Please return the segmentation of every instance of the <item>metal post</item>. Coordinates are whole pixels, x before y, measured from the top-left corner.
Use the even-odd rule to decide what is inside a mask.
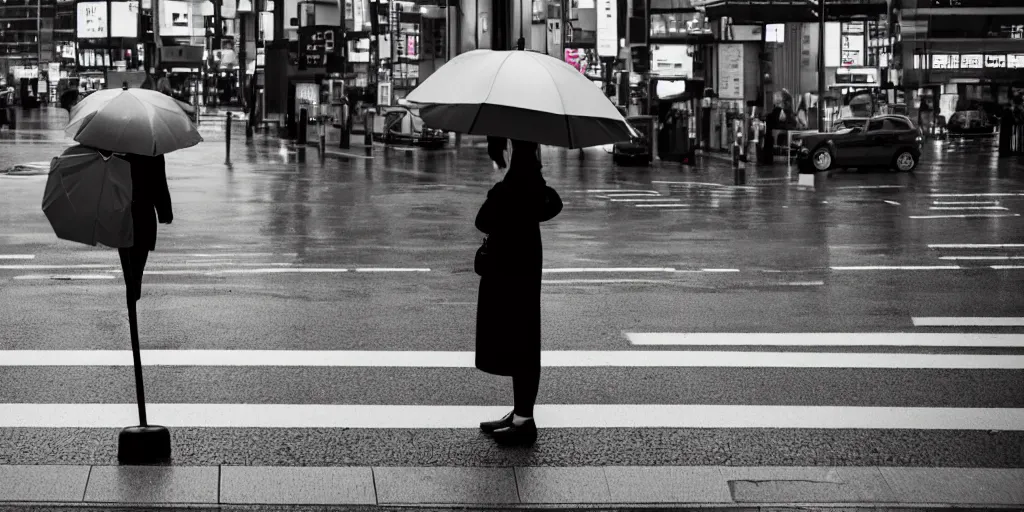
[[[298,127],[297,142],[299,145],[303,145],[307,144],[308,118],[308,113],[307,109],[303,108],[299,112]]]
[[[326,135],[325,116],[321,114],[318,118],[318,145],[319,155],[321,160],[325,159],[326,149]]]
[[[367,111],[364,116],[364,145],[368,148],[372,147],[373,141],[372,137],[373,121],[373,111]]]
[[[230,164],[230,156],[231,134],[232,116],[229,111],[225,116],[226,121],[225,128],[226,151],[225,162],[226,164]]]
[[[826,18],[825,11],[825,0],[819,0],[819,8],[818,65],[818,111],[819,133],[825,133],[825,92],[826,88],[825,71],[825,22]]]

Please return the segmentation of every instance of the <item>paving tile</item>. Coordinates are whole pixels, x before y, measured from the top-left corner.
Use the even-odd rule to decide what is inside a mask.
[[[0,502],[81,502],[84,495],[89,474],[90,466],[54,465],[0,465]]]
[[[966,468],[927,468],[883,467],[879,471],[894,492],[896,503],[1006,505],[1024,505],[1024,469]]]
[[[370,467],[247,467],[225,466],[221,468],[220,493],[220,504],[282,504],[305,505],[373,505],[377,503],[374,488],[373,473]]]
[[[613,503],[603,467],[520,467],[515,469],[520,501],[525,504],[570,504]]]
[[[738,503],[893,503],[893,496],[888,486],[876,468],[846,467],[721,467],[722,474],[728,483],[733,500]]]
[[[219,467],[157,466],[93,466],[85,496],[85,502],[168,504],[216,504],[218,499]]]
[[[518,504],[519,502],[513,468],[475,467],[469,468],[442,467],[375,467],[373,470],[379,504]]]
[[[604,469],[609,486],[612,501],[616,503],[635,503],[639,504],[662,503],[732,503],[728,488],[718,467],[668,467],[646,466],[616,467],[611,466]]]

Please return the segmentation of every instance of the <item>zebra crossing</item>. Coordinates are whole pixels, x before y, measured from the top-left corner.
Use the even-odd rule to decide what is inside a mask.
[[[580,403],[544,403],[543,392],[536,414],[541,427],[568,429],[618,428],[637,429],[777,429],[967,431],[1024,431],[1024,404],[1019,399],[1004,407],[975,407],[946,396],[941,371],[974,372],[980,376],[974,384],[985,387],[989,377],[1020,381],[1024,367],[1024,332],[984,333],[659,333],[623,332],[623,350],[547,350],[541,359],[547,373],[554,371],[554,386],[564,385],[565,372],[609,372],[617,376],[608,380],[607,386],[632,386],[633,404],[610,400],[599,390],[580,390]],[[507,405],[445,403],[442,397],[424,405],[419,398],[401,403],[402,393],[377,402],[370,396],[361,403],[319,403],[304,395],[292,403],[268,403],[256,392],[233,403],[208,403],[187,392],[176,398],[167,386],[148,407],[151,421],[173,427],[237,428],[410,429],[472,429],[480,419],[504,414]],[[801,372],[828,370],[864,372],[862,385],[868,385],[883,372],[919,374],[921,379],[935,382],[935,394],[928,405],[878,406],[823,403],[813,405],[788,403],[784,397],[776,403],[653,403],[629,380],[653,369],[671,376],[694,371],[718,371],[727,378],[735,372],[772,370],[798,376],[793,382],[763,383],[778,386],[780,395],[806,395],[814,391],[802,388]],[[438,370],[449,372],[452,386],[465,385],[464,376],[474,374],[472,352],[445,351],[275,350],[142,350],[142,361],[148,372],[205,370],[206,374],[228,376],[236,367],[260,375],[286,369],[290,375],[312,379],[299,387],[316,387],[317,376],[355,370],[376,369],[373,379],[387,379],[390,371],[409,376],[409,398],[419,393],[414,382],[436,378]],[[133,423],[135,404],[119,402],[67,403],[31,402],[24,392],[13,401],[5,391],[0,394],[8,398],[0,403],[0,428],[115,428]],[[92,371],[75,375],[93,378],[132,364],[129,350],[1,350],[0,367],[45,373],[85,367]],[[955,324],[1021,326],[1021,318],[932,320],[923,317],[922,326]],[[90,384],[58,379],[40,386],[70,386]],[[939,346],[956,353],[930,353],[926,350]],[[686,346],[689,350],[657,349],[653,346]],[[736,372],[737,382],[749,382],[749,377]],[[727,388],[727,380],[706,383]],[[727,350],[723,347],[746,347],[754,350]],[[373,381],[358,384],[374,390]],[[868,347],[875,352],[848,351]],[[649,383],[671,387],[675,382]],[[880,351],[897,346],[901,352]]]

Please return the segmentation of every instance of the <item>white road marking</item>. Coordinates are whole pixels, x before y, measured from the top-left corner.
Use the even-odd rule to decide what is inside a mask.
[[[893,189],[906,188],[902,185],[862,185],[860,186],[845,186],[835,187],[838,189]]]
[[[66,265],[45,265],[28,264],[24,265],[0,265],[0,270],[38,270],[69,269],[99,269],[116,268],[116,265],[110,264],[88,264]]]
[[[912,317],[913,326],[969,326],[973,327],[984,326],[1024,326],[1024,317]]]
[[[791,286],[823,286],[825,281],[804,281],[802,282],[793,282],[783,283],[784,285]]]
[[[933,201],[933,204],[940,205],[997,205],[1000,203],[997,201]]]
[[[725,187],[726,185],[717,183],[703,182],[692,182],[686,181],[682,182],[676,181],[652,181],[652,184],[680,185],[689,186],[698,186],[721,187]]]
[[[1013,217],[1019,217],[1021,214],[966,214],[962,215],[942,215],[920,216],[909,216],[909,218],[916,219],[933,219],[956,218],[990,218]]]
[[[192,257],[213,258],[249,257],[283,256],[284,257],[296,257],[298,253],[279,253],[257,252],[253,252],[251,253],[218,253],[214,254],[206,253],[190,253],[186,255]],[[169,255],[174,253],[165,253]]]
[[[740,272],[740,269],[728,268],[706,268],[701,270],[704,272],[715,273],[725,273]]]
[[[541,271],[544,273],[571,273],[594,272],[608,272],[617,273],[640,272],[675,272],[676,268],[668,267],[581,267],[579,268],[546,268]]]
[[[536,406],[536,421],[539,428],[787,428],[814,429],[879,429],[1024,431],[1024,409],[1013,408],[846,407],[836,406],[665,405],[540,404]],[[508,410],[508,405],[492,406],[250,404],[175,404],[149,403],[147,407],[148,417],[154,423],[173,428],[366,428],[388,429],[453,428],[477,429],[480,419],[499,416]],[[0,404],[0,428],[120,428],[137,422],[137,404],[18,404]]]
[[[1024,196],[1024,193],[943,193],[939,194],[933,193],[928,195],[932,197],[1007,197]]]
[[[928,244],[928,247],[932,249],[953,249],[968,248],[972,249],[989,248],[1024,248],[1024,243],[1012,243],[990,244],[981,243],[983,244]]]
[[[25,275],[12,277],[16,280],[102,280],[115,279],[116,276],[110,275],[95,274],[93,275]]]
[[[614,199],[610,199],[611,202],[661,202],[676,201],[680,201],[680,199],[674,198],[668,198],[660,197],[658,198],[630,198]]]
[[[248,274],[271,273],[340,273],[349,272],[349,269],[339,268],[256,268],[254,269],[229,269],[204,272],[205,275],[234,274]]]
[[[615,351],[542,351],[542,366],[551,368],[560,367],[717,367],[844,368],[964,369],[1024,369],[1024,355],[910,354],[880,353],[680,351],[643,350],[619,350]],[[417,368],[475,368],[475,353],[471,351],[314,351],[292,350],[142,350],[144,366],[193,367],[394,367]],[[48,367],[81,366],[127,367],[133,365],[132,352],[127,350],[14,350],[0,352],[0,367]]]
[[[647,193],[658,193],[654,191],[642,189],[588,189],[586,190],[574,190],[569,192],[574,193],[628,193],[632,192]]]
[[[962,268],[957,265],[942,265],[938,266],[837,266],[829,267],[833,270],[838,270],[842,271],[849,270],[958,270]]]
[[[0,260],[30,260],[35,258],[35,255],[27,254],[0,254]]]
[[[1004,347],[1017,348],[1024,347],[1024,334],[952,333],[909,333],[896,332],[892,333],[624,333],[632,345],[657,346],[804,346],[824,347],[847,346],[904,346],[927,347]]]
[[[945,260],[1016,260],[1020,259],[1024,260],[1024,256],[943,256],[938,259]]]
[[[626,197],[641,197],[658,196],[661,194],[656,191],[651,191],[647,193],[616,193],[618,194],[606,193],[607,197],[613,197],[617,198]]]
[[[990,267],[995,270],[1017,270],[1024,269],[1024,265],[994,265]]]
[[[884,200],[885,203],[892,205],[901,205],[898,202],[889,200]]]
[[[561,280],[542,280],[542,284],[554,285],[563,284],[569,285],[580,284],[660,284],[671,283],[674,281],[666,280],[636,279],[565,279]]]
[[[355,271],[358,272],[429,272],[432,271],[428,268],[356,268]]]
[[[658,204],[636,204],[635,207],[640,208],[682,208],[688,207],[692,206],[688,204],[672,203],[660,203]]]
[[[928,208],[931,210],[1008,210],[1008,208],[1000,206],[933,206]]]

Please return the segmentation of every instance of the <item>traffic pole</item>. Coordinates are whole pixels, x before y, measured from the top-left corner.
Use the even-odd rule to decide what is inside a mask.
[[[743,120],[735,120],[734,125],[736,130],[732,149],[732,158],[734,173],[734,185],[739,186],[745,184],[745,167],[741,163],[741,148],[743,144],[743,133],[742,128],[743,124]]]
[[[225,162],[227,164],[231,164],[230,157],[231,133],[232,117],[230,112],[227,112],[225,119],[226,119],[225,130],[226,151]]]

